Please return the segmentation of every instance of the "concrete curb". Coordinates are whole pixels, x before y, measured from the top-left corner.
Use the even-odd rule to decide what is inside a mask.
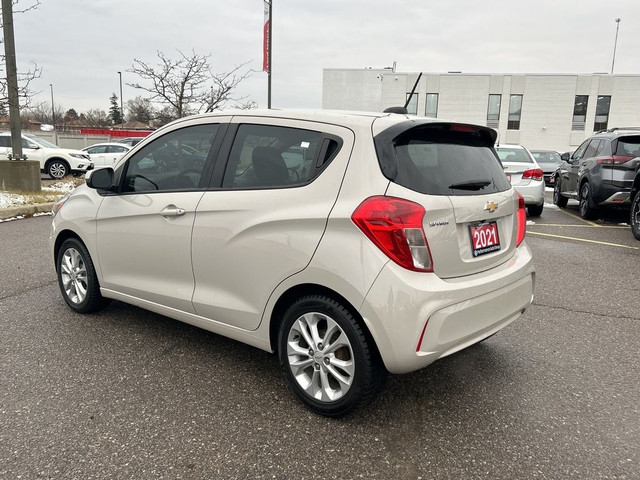
[[[28,205],[22,205],[13,207],[5,208],[0,209],[0,220],[3,220],[20,216],[31,216],[37,213],[49,213],[52,209],[55,202],[51,202],[49,203],[36,204]]]

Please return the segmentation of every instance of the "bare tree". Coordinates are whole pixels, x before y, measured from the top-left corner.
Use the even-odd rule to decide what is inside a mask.
[[[83,122],[85,126],[90,127],[106,127],[110,125],[110,118],[108,114],[103,110],[99,109],[92,109],[82,114],[81,113],[80,118]]]
[[[53,120],[54,116],[52,114],[51,104],[47,102],[41,102],[27,106],[23,111],[22,115],[27,117],[32,120],[40,122],[44,124],[53,124]],[[54,114],[56,119],[62,119],[65,114],[65,108],[59,105],[55,105],[55,109]]]
[[[128,114],[126,118],[128,122],[141,122],[149,125],[156,116],[156,111],[151,103],[150,99],[138,96],[133,99],[127,101],[126,108]]]
[[[128,71],[138,76],[144,81],[144,85],[137,83],[127,85],[151,93],[150,101],[158,103],[162,108],[163,116],[170,114],[171,119],[180,118],[194,113],[209,112],[222,108],[231,102],[241,102],[244,98],[235,98],[234,93],[237,86],[251,74],[251,70],[245,70],[246,63],[236,67],[229,72],[217,74],[213,72],[209,62],[211,55],[200,55],[193,51],[190,55],[186,55],[179,51],[179,59],[171,59],[162,52],[158,51],[157,56],[159,60],[156,66],[135,58],[134,63]]]
[[[30,83],[35,79],[40,77],[42,69],[34,62],[32,68],[25,72],[18,72],[18,96],[21,107],[28,107],[35,93],[30,88]],[[6,75],[3,69],[5,65],[4,49],[0,47],[0,103],[1,109],[6,109],[8,105],[8,90],[6,80]],[[40,5],[40,0],[30,0],[29,2],[17,0],[13,0],[13,5],[17,7],[20,3],[20,8],[14,8],[13,13],[23,13],[36,8]],[[2,18],[0,13],[0,28],[2,25]],[[0,45],[3,41],[0,35]]]

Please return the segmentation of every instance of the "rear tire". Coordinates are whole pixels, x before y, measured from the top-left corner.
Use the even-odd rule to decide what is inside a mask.
[[[102,297],[94,266],[86,247],[81,241],[75,238],[69,238],[63,242],[56,259],[56,268],[59,286],[65,302],[75,311],[81,313],[90,313],[102,309],[111,301]]]
[[[579,211],[582,218],[587,219],[591,219],[595,217],[597,213],[597,210],[595,206],[591,197],[590,188],[589,182],[584,182],[580,188],[579,201]]]
[[[540,205],[531,205],[527,207],[527,210],[530,217],[538,217],[542,214],[544,206],[544,204]]]
[[[375,347],[370,342],[353,315],[340,303],[326,296],[314,295],[300,298],[285,312],[278,338],[278,352],[281,366],[291,390],[306,406],[315,412],[328,417],[338,417],[363,407],[373,401],[383,389],[386,372]]]
[[[561,208],[566,207],[569,199],[561,194],[561,187],[560,182],[557,176],[554,187],[553,198],[553,203],[557,206]]]
[[[631,230],[634,237],[638,240],[640,240],[640,192],[636,192],[633,200],[631,205],[630,220]]]

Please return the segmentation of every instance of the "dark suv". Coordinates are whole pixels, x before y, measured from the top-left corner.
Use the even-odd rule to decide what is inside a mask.
[[[636,171],[630,195],[631,205],[630,222],[632,233],[637,240],[640,240],[640,168],[640,164],[636,167]]]
[[[637,166],[640,162],[640,128],[614,128],[596,133],[584,142],[570,155],[566,153],[562,155],[563,162],[556,171],[553,201],[558,207],[565,207],[569,198],[578,199],[580,215],[584,218],[594,218],[599,208],[622,207],[628,208],[630,204],[630,194]]]

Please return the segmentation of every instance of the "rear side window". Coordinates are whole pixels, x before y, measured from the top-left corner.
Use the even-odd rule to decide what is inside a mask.
[[[338,139],[330,138],[322,132],[287,127],[245,124],[240,125],[232,147],[223,181],[223,188],[241,189],[277,188],[303,185],[313,180],[338,151],[340,145]]]
[[[386,148],[381,142],[385,141],[384,132],[376,138],[376,145],[382,169],[386,176],[396,183],[417,192],[436,195],[474,195],[492,193],[508,190],[510,187],[501,165],[493,150],[493,140],[486,129],[477,129],[476,127],[452,124],[427,124],[407,130],[393,139],[393,149]],[[396,163],[390,167],[389,162]],[[391,154],[396,158],[388,158]]]

